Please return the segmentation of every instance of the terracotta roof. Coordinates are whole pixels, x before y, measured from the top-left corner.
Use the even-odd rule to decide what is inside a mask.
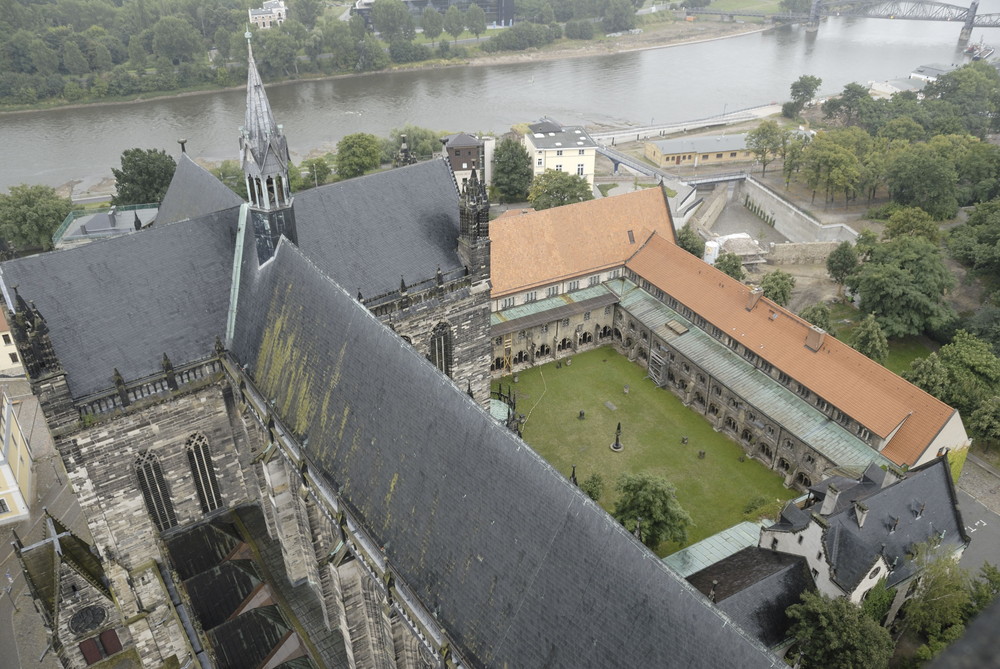
[[[674,240],[674,229],[666,195],[661,188],[649,188],[636,192],[538,211],[528,210],[518,214],[507,214],[492,221],[490,226],[492,298],[494,298],[621,265],[636,252],[653,231],[659,231],[666,239]]]
[[[915,464],[956,411],[830,335],[826,336],[819,350],[814,352],[804,345],[810,324],[763,296],[750,312],[746,308],[751,289],[657,235],[653,236],[627,263],[628,268],[667,293],[784,373],[863,425],[879,437],[886,438],[902,423],[881,454],[899,464]]]

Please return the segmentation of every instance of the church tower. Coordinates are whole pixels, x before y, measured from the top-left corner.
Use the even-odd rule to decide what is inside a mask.
[[[248,50],[248,76],[246,114],[240,137],[241,160],[248,193],[251,219],[257,247],[258,260],[262,263],[271,257],[282,235],[297,243],[292,198],[288,181],[289,157],[287,142],[281,127],[275,123],[269,102],[253,56],[250,40],[251,33],[247,32]]]
[[[469,178],[463,185],[459,204],[460,226],[458,245],[458,253],[461,260],[466,266],[473,278],[474,284],[489,280],[490,263],[489,246],[489,211],[490,205],[485,184],[477,179],[477,174],[474,169]]]

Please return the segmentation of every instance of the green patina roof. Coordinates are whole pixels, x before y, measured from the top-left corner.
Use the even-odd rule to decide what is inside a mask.
[[[618,297],[602,283],[572,292],[516,306],[491,314],[491,334],[496,335],[545,323],[591,308],[613,304],[618,301]]]
[[[766,521],[761,524],[745,521],[722,531],[663,558],[663,562],[680,575],[685,578],[747,547],[756,546],[759,540],[761,525],[766,527],[772,525],[773,521]]]
[[[697,327],[690,321],[631,282],[624,281],[613,284],[621,291],[620,304],[676,350],[789,433],[813,448],[838,466],[864,469],[870,462],[890,467],[894,464],[860,439],[724,345]],[[680,322],[689,329],[680,335],[665,325],[671,320]]]

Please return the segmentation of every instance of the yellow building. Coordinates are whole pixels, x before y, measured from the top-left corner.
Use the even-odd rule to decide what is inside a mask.
[[[542,174],[549,169],[578,175],[586,179],[590,187],[594,184],[597,144],[582,127],[563,127],[558,123],[550,119],[544,119],[540,122],[528,126],[528,131],[523,137],[523,142],[532,160],[533,172],[535,176]]]
[[[646,142],[644,148],[645,157],[661,168],[676,166],[697,166],[705,164],[714,164],[751,161],[753,157],[746,144],[746,134],[695,137],[684,137],[673,139]]]
[[[3,313],[0,313],[0,376],[23,376],[25,372],[18,353],[17,348],[13,341],[10,327]]]
[[[34,473],[33,460],[30,446],[22,432],[14,411],[14,405],[9,396],[3,392],[0,413],[0,489],[0,525],[16,522],[27,518],[29,514],[29,503],[34,493]]]

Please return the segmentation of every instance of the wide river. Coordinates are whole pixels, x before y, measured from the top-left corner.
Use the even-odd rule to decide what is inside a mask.
[[[505,131],[513,124],[550,116],[566,124],[646,124],[688,120],[787,99],[790,83],[804,73],[822,77],[821,95],[839,91],[847,83],[904,77],[920,64],[962,62],[963,55],[958,40],[960,25],[953,23],[836,18],[824,22],[816,34],[795,26],[714,41],[626,53],[492,66],[470,66],[388,73],[274,85],[268,90],[275,117],[283,126],[296,162],[313,149],[329,150],[346,134],[364,131],[380,135],[407,123],[448,131]],[[0,162],[0,192],[17,183],[40,183],[56,186],[78,178],[90,182],[110,174],[122,151],[131,147],[160,148],[177,155],[179,137],[188,139],[187,152],[213,161],[237,157],[237,132],[243,120],[245,93],[235,90],[137,103],[0,115],[0,143],[5,159]],[[984,38],[1000,47],[1000,30],[975,30],[973,41]],[[979,13],[1000,12],[1000,0],[984,0]]]

